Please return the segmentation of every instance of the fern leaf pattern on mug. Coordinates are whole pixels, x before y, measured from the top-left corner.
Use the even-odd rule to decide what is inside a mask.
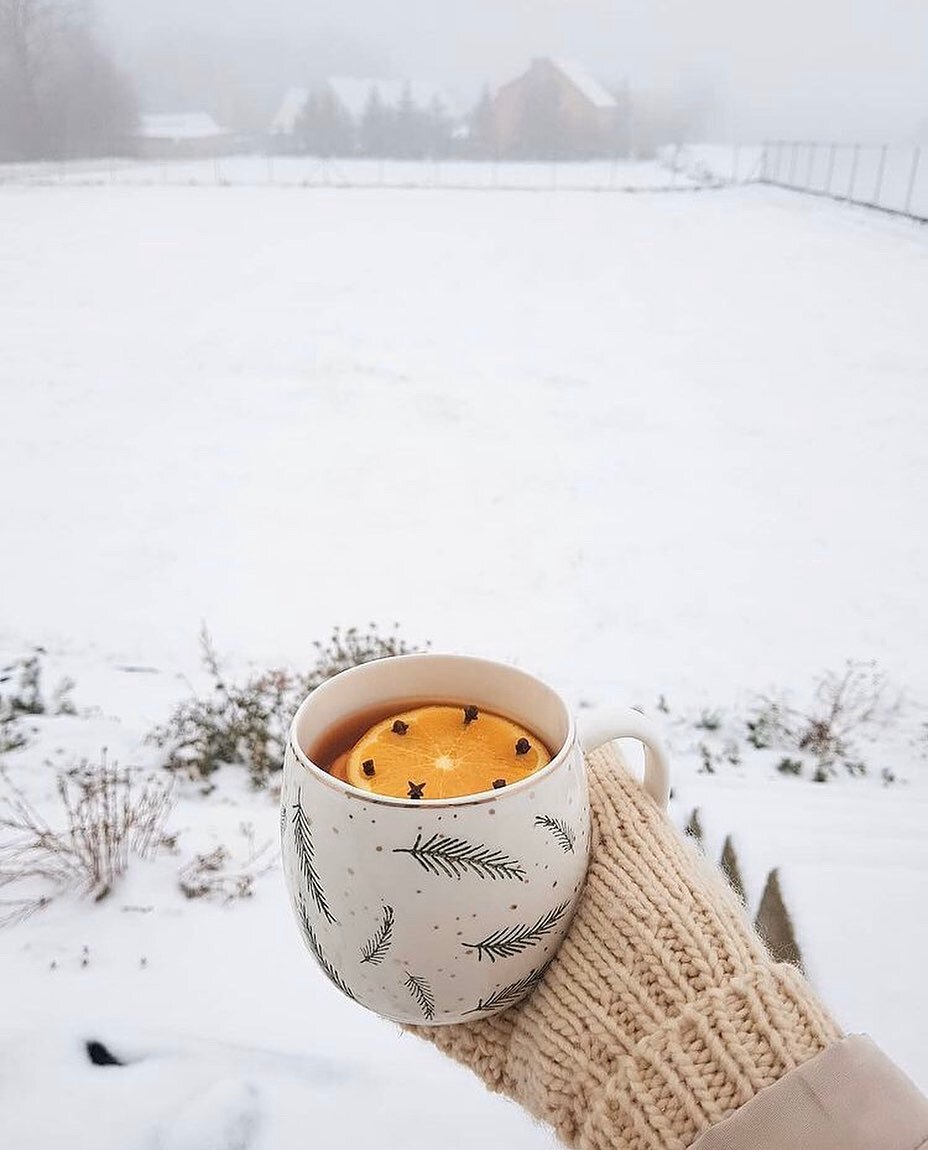
[[[564,820],[548,815],[539,815],[535,817],[534,824],[545,828],[550,831],[562,849],[566,853],[573,853],[575,848],[575,833]]]
[[[543,966],[533,969],[529,974],[518,980],[494,991],[484,998],[480,999],[475,1007],[470,1010],[468,1014],[501,1010],[513,1005],[532,991],[542,979],[549,963],[545,963]]]
[[[547,911],[531,924],[520,924],[498,929],[478,942],[465,942],[461,945],[476,952],[479,961],[486,957],[492,962],[519,954],[523,951],[540,943],[555,927],[567,911],[570,904],[566,900]]]
[[[318,964],[330,981],[343,993],[357,1002],[357,997],[347,984],[344,978],[327,957],[316,934],[307,912],[305,902],[301,897],[299,903],[299,914],[304,936]]]
[[[310,896],[317,908],[327,921],[334,924],[337,920],[331,909],[315,864],[315,851],[310,823],[303,808],[302,799],[302,790],[299,790],[296,801],[292,805],[292,816],[291,821],[293,828],[295,848],[301,872],[306,883]]]
[[[411,974],[406,975],[405,984],[411,995],[421,1010],[424,1018],[428,1021],[434,1020],[435,1010],[435,1002],[432,990],[428,982],[423,977]]]
[[[523,865],[501,851],[482,844],[472,844],[460,838],[436,833],[424,841],[420,832],[411,848],[395,848],[393,853],[410,855],[423,869],[435,875],[442,875],[460,880],[463,874],[473,874],[480,878],[493,880],[510,879],[524,882],[526,877]]]
[[[383,909],[381,921],[371,937],[362,948],[360,962],[375,965],[380,964],[386,956],[390,948],[393,936],[394,920],[394,913],[392,907],[385,905]]]

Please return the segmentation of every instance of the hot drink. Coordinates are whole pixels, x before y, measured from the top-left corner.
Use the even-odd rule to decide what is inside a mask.
[[[497,713],[469,704],[405,700],[400,704],[383,704],[347,718],[328,731],[308,753],[310,758],[333,776],[374,794],[423,801],[453,798],[504,788],[525,778],[547,765],[553,758],[548,747],[533,731]]]

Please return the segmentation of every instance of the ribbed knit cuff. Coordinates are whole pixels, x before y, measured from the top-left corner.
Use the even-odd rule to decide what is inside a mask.
[[[637,1044],[602,1088],[589,1099],[588,1113],[579,1116],[576,1131],[561,1130],[562,1138],[587,1150],[685,1150],[707,1129],[728,1117],[762,1090],[813,1057],[839,1038],[841,1033],[822,1008],[799,973],[789,965],[761,966],[721,987],[710,990]]]

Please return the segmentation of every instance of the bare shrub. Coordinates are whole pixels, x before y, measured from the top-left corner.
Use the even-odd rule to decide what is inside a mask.
[[[327,643],[315,643],[315,662],[308,672],[298,673],[288,669],[273,669],[253,674],[240,683],[229,682],[206,628],[201,633],[202,661],[211,682],[210,693],[180,702],[167,722],[150,733],[149,741],[168,752],[164,766],[194,779],[206,779],[222,765],[244,765],[256,787],[265,787],[273,774],[281,769],[290,720],[302,699],[329,678],[343,670],[383,657],[409,653],[415,650],[396,634],[396,629],[384,636],[373,623],[365,633],[355,628],[335,629]]]
[[[82,762],[77,768],[57,775],[57,790],[62,827],[53,828],[4,772],[0,772],[4,793],[0,794],[0,888],[10,888],[14,897],[0,903],[0,925],[20,919],[43,906],[62,890],[75,890],[98,901],[106,897],[126,871],[131,857],[148,858],[161,846],[172,845],[173,839],[165,834],[164,826],[172,807],[171,787],[150,778],[140,788],[129,771],[109,763],[104,752],[99,763]],[[20,885],[40,886],[40,894],[16,898]]]
[[[710,774],[715,774],[715,758],[711,750],[706,744],[701,742],[698,747],[700,758],[700,766],[697,773]]]
[[[794,707],[786,697],[760,696],[747,722],[748,740],[756,747],[782,746],[809,757],[812,762],[812,780],[821,782],[833,777],[839,767],[854,777],[866,774],[867,767],[858,750],[859,740],[890,721],[898,708],[898,702],[888,703],[885,677],[872,662],[849,661],[841,672],[828,671],[817,681],[811,703],[805,707]],[[784,760],[780,768],[784,773],[801,774],[802,761]]]
[[[702,709],[699,719],[694,723],[695,729],[704,730],[710,732],[718,731],[722,725],[722,713],[718,710]]]
[[[215,899],[224,903],[253,896],[255,880],[274,867],[275,859],[271,854],[272,844],[268,842],[256,847],[253,825],[244,822],[240,828],[248,847],[242,860],[234,860],[228,848],[222,845],[207,853],[197,855],[178,871],[178,883],[183,894],[190,899],[202,898]]]

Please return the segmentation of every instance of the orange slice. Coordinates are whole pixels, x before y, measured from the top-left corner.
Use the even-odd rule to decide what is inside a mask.
[[[532,733],[504,717],[472,707],[437,705],[418,708],[390,717],[374,725],[348,753],[347,781],[355,786],[381,795],[428,800],[465,796],[509,785],[533,773],[551,761],[547,748]]]

